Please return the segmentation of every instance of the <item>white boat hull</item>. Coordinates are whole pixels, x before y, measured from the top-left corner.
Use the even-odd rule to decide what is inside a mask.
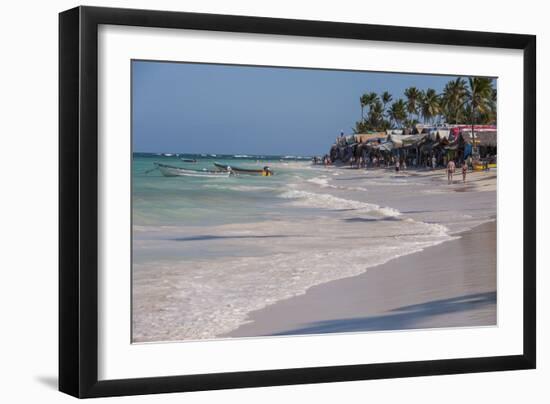
[[[184,169],[184,168],[169,167],[161,165],[157,165],[157,167],[161,173],[163,175],[167,177],[176,177],[180,176],[195,177],[204,177],[211,178],[228,177],[231,173],[227,172],[219,171],[221,172],[206,171],[202,172],[200,171]]]

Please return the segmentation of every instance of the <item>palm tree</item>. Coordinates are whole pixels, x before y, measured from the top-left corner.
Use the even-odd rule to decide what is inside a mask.
[[[367,122],[371,122],[372,121],[371,116],[375,105],[380,102],[379,99],[378,94],[374,92],[369,92],[366,97],[367,105],[369,109],[367,116]]]
[[[439,97],[434,89],[429,88],[426,92],[422,100],[421,109],[422,114],[425,121],[428,121],[428,123],[432,123],[435,116],[439,115],[441,111]]]
[[[381,96],[382,101],[383,105],[383,109],[386,110],[387,104],[389,104],[392,100],[392,96],[388,91],[384,91]]]
[[[372,105],[369,112],[369,128],[372,130],[379,130],[383,126],[382,123],[384,114],[384,110],[383,103],[377,99]]]
[[[362,121],[358,121],[355,123],[355,127],[352,128],[353,133],[356,134],[364,133],[367,129],[366,127],[367,125],[365,121],[361,120]]]
[[[490,113],[487,120],[487,123],[492,124],[496,124],[497,116],[497,92],[496,88],[493,88],[491,93],[490,108]]]
[[[413,119],[405,119],[403,123],[403,126],[406,128],[414,128],[420,122],[415,118],[411,118]]]
[[[361,112],[363,121],[365,121],[364,113],[364,109],[365,107],[369,107],[369,114],[372,107],[375,104],[378,99],[378,94],[374,92],[369,92],[371,93],[366,93],[361,96],[360,98],[361,108]]]
[[[369,110],[372,109],[373,105],[378,101],[378,94],[374,92],[371,92],[367,94],[367,98],[368,102]]]
[[[390,121],[386,119],[382,119],[380,126],[380,131],[384,131],[384,132],[389,129],[391,129],[392,126]]]
[[[494,94],[493,90],[492,79],[481,77],[472,77],[468,79],[467,98],[468,96],[470,114],[472,135],[472,139],[473,141],[475,123],[476,123],[477,116],[491,113],[492,107],[492,103],[493,97],[496,97],[496,93]]]
[[[396,126],[401,126],[402,122],[407,119],[407,112],[406,103],[401,99],[400,99],[392,103],[388,112],[388,116],[391,122],[395,122]]]
[[[406,109],[409,114],[409,119],[411,119],[410,114],[416,114],[418,120],[419,116],[419,112],[420,102],[424,93],[415,87],[410,87],[405,90],[404,94],[407,99]]]
[[[460,77],[447,83],[443,91],[442,100],[441,105],[445,113],[446,122],[458,124],[463,116],[464,108],[467,98],[466,82],[463,78]]]
[[[368,98],[367,93],[364,94],[360,96],[361,115],[361,120],[364,121],[364,109],[366,105],[367,107],[368,102]]]

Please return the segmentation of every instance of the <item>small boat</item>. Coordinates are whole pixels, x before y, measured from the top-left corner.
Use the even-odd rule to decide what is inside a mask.
[[[267,166],[261,169],[257,169],[243,168],[232,166],[215,162],[214,165],[225,172],[232,172],[236,174],[250,175],[271,176],[273,175],[273,171]]]
[[[190,159],[184,158],[180,158],[181,161],[188,163],[195,163],[198,161],[195,159]]]
[[[163,175],[167,177],[187,176],[192,177],[209,177],[214,178],[223,177],[227,177],[232,174],[231,171],[216,171],[203,169],[203,170],[183,168],[154,162],[155,166],[161,173]]]
[[[483,171],[489,169],[493,169],[497,167],[497,164],[494,162],[488,163],[480,161],[474,161],[473,164],[473,170],[476,171]]]

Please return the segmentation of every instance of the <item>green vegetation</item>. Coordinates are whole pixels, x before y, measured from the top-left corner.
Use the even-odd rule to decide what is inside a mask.
[[[496,124],[496,103],[497,91],[494,87],[492,78],[474,77],[466,79],[459,77],[445,84],[444,91],[440,95],[433,89],[429,88],[424,91],[414,87],[410,87],[405,90],[402,98],[395,99],[389,92],[385,91],[380,95],[374,92],[365,93],[360,97],[361,115],[361,120],[355,123],[354,133],[364,133],[368,131],[382,131],[393,128],[411,127],[419,123],[430,124],[439,124],[443,123],[454,124]]]

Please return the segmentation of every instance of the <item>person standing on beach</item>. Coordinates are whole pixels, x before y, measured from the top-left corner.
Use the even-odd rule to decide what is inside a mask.
[[[468,168],[467,162],[465,161],[464,160],[462,167],[462,171],[463,183],[467,182],[466,181],[466,176]]]
[[[455,172],[456,166],[453,160],[451,159],[450,159],[447,165],[448,183],[448,184],[452,184],[453,180],[453,176],[454,172]]]

